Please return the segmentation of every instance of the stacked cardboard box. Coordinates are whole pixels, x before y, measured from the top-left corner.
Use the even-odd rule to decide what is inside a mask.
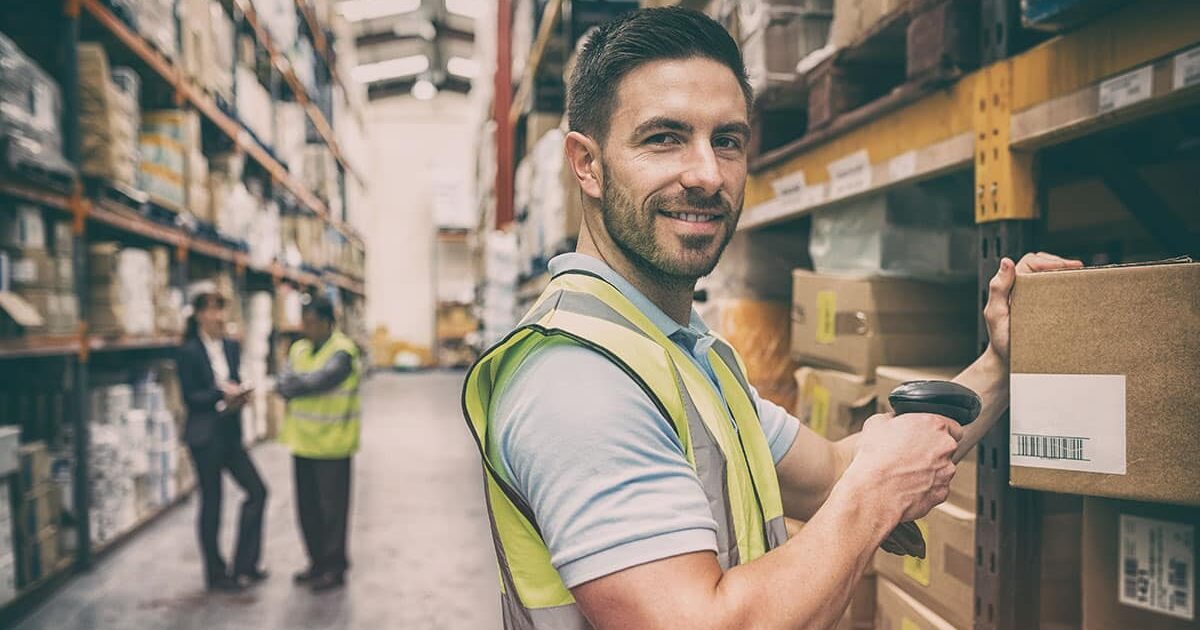
[[[159,246],[149,249],[152,261],[152,278],[153,300],[155,312],[155,328],[158,334],[167,335],[182,335],[186,321],[183,315],[183,293],[179,288],[170,286],[170,254],[167,248]]]
[[[235,73],[235,92],[237,116],[241,121],[257,138],[264,146],[273,147],[275,143],[274,126],[274,105],[270,94],[260,81],[252,68],[239,61]]]
[[[89,289],[89,323],[92,330],[101,335],[122,335],[143,336],[155,333],[156,310],[155,305],[154,264],[149,253],[145,250],[134,248],[123,248],[115,242],[100,242],[91,244],[88,251]]]
[[[268,374],[268,363],[270,355],[270,339],[272,334],[274,305],[271,293],[263,291],[251,293],[245,303],[246,324],[242,337],[242,351],[240,371],[243,383],[254,386],[255,391],[243,412],[243,438],[249,444],[267,436],[268,428],[268,408],[270,393],[270,386]]]
[[[78,46],[81,149],[80,168],[83,174],[103,179],[114,184],[133,187],[137,182],[138,160],[138,137],[140,125],[139,82],[136,74],[127,67],[111,71],[104,47],[98,43],[82,42]],[[113,79],[118,73],[122,80],[118,83]]]
[[[198,113],[188,110],[157,110],[146,112],[143,117],[140,142],[141,160],[140,184],[154,202],[165,209],[178,212],[185,210],[200,216],[208,213],[207,208],[211,202],[207,188],[208,176],[208,163],[202,152],[200,122]]]
[[[303,149],[304,165],[301,180],[304,186],[328,205],[333,216],[342,217],[342,202],[338,177],[338,167],[337,162],[331,150],[324,144],[306,144]]]
[[[6,301],[16,301],[36,314],[36,319],[22,323],[25,333],[61,335],[73,333],[78,325],[78,302],[74,292],[74,276],[71,255],[73,243],[69,230],[64,234],[60,222],[55,222],[48,240],[42,209],[35,205],[22,203],[0,209],[0,250],[7,260],[7,286],[0,286],[0,292],[11,289],[16,295],[6,295]]]
[[[757,93],[772,84],[788,82],[796,77],[798,64],[809,54],[826,46],[833,15],[833,0],[756,0],[739,3],[737,21],[741,45],[751,83]]]
[[[0,34],[0,145],[3,149],[0,162],[5,169],[32,165],[62,176],[74,175],[74,169],[63,157],[62,100],[61,90],[55,80],[18,48],[7,36]]]
[[[22,445],[19,452],[20,464],[19,481],[20,495],[15,524],[16,552],[18,575],[18,586],[25,587],[54,572],[59,557],[58,530],[62,504],[57,485],[52,484],[50,472],[50,457],[44,442],[36,441]]]

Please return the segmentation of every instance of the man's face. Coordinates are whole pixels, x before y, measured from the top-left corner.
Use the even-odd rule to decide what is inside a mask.
[[[318,341],[323,340],[331,334],[331,325],[319,317],[311,311],[307,311],[302,312],[301,326],[303,335],[311,341]]]
[[[631,72],[621,80],[608,134],[601,147],[603,225],[614,242],[636,266],[662,279],[691,282],[711,272],[734,232],[742,208],[747,170],[747,147],[750,132],[745,97],[734,74],[719,62],[702,58],[648,62]]]

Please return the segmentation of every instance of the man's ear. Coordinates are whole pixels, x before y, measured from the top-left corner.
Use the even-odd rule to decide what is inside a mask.
[[[583,193],[597,200],[601,198],[602,183],[602,170],[600,164],[600,147],[593,139],[581,133],[572,131],[567,134],[565,138],[564,148],[567,161],[573,171]]]

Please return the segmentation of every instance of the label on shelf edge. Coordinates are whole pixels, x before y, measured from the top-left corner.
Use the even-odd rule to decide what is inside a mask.
[[[771,182],[771,186],[775,194],[777,199],[784,199],[801,194],[806,186],[806,179],[803,171],[798,171],[776,178]]]
[[[1028,467],[1122,475],[1126,473],[1126,375],[1032,374],[1013,373],[1011,377],[1011,465]]]
[[[1174,57],[1174,75],[1173,90],[1178,90],[1200,84],[1200,46],[1179,54]]]
[[[1117,545],[1120,555],[1117,560],[1122,574],[1117,581],[1118,601],[1122,604],[1145,609],[1188,620],[1195,620],[1195,586],[1194,582],[1195,528],[1191,525],[1120,514]]]
[[[907,179],[915,175],[917,164],[917,155],[915,150],[911,150],[893,158],[889,162],[889,174],[891,183]]]
[[[1147,99],[1152,96],[1153,73],[1153,65],[1148,65],[1104,81],[1099,85],[1099,112],[1104,113],[1117,110]]]
[[[830,163],[827,167],[831,180],[830,185],[830,198],[838,198],[867,190],[871,184],[871,167],[868,153],[866,149],[862,149]]]
[[[827,185],[825,183],[808,186],[801,190],[800,197],[800,203],[803,208],[809,208],[820,204],[824,202],[826,198],[826,193]]]

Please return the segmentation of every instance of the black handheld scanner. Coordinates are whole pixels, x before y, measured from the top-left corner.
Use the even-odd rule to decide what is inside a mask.
[[[903,384],[894,389],[889,396],[889,400],[896,414],[915,413],[926,413],[935,414],[950,418],[962,426],[968,425],[978,417],[982,404],[978,395],[973,391],[961,385],[947,381],[911,381]]]

